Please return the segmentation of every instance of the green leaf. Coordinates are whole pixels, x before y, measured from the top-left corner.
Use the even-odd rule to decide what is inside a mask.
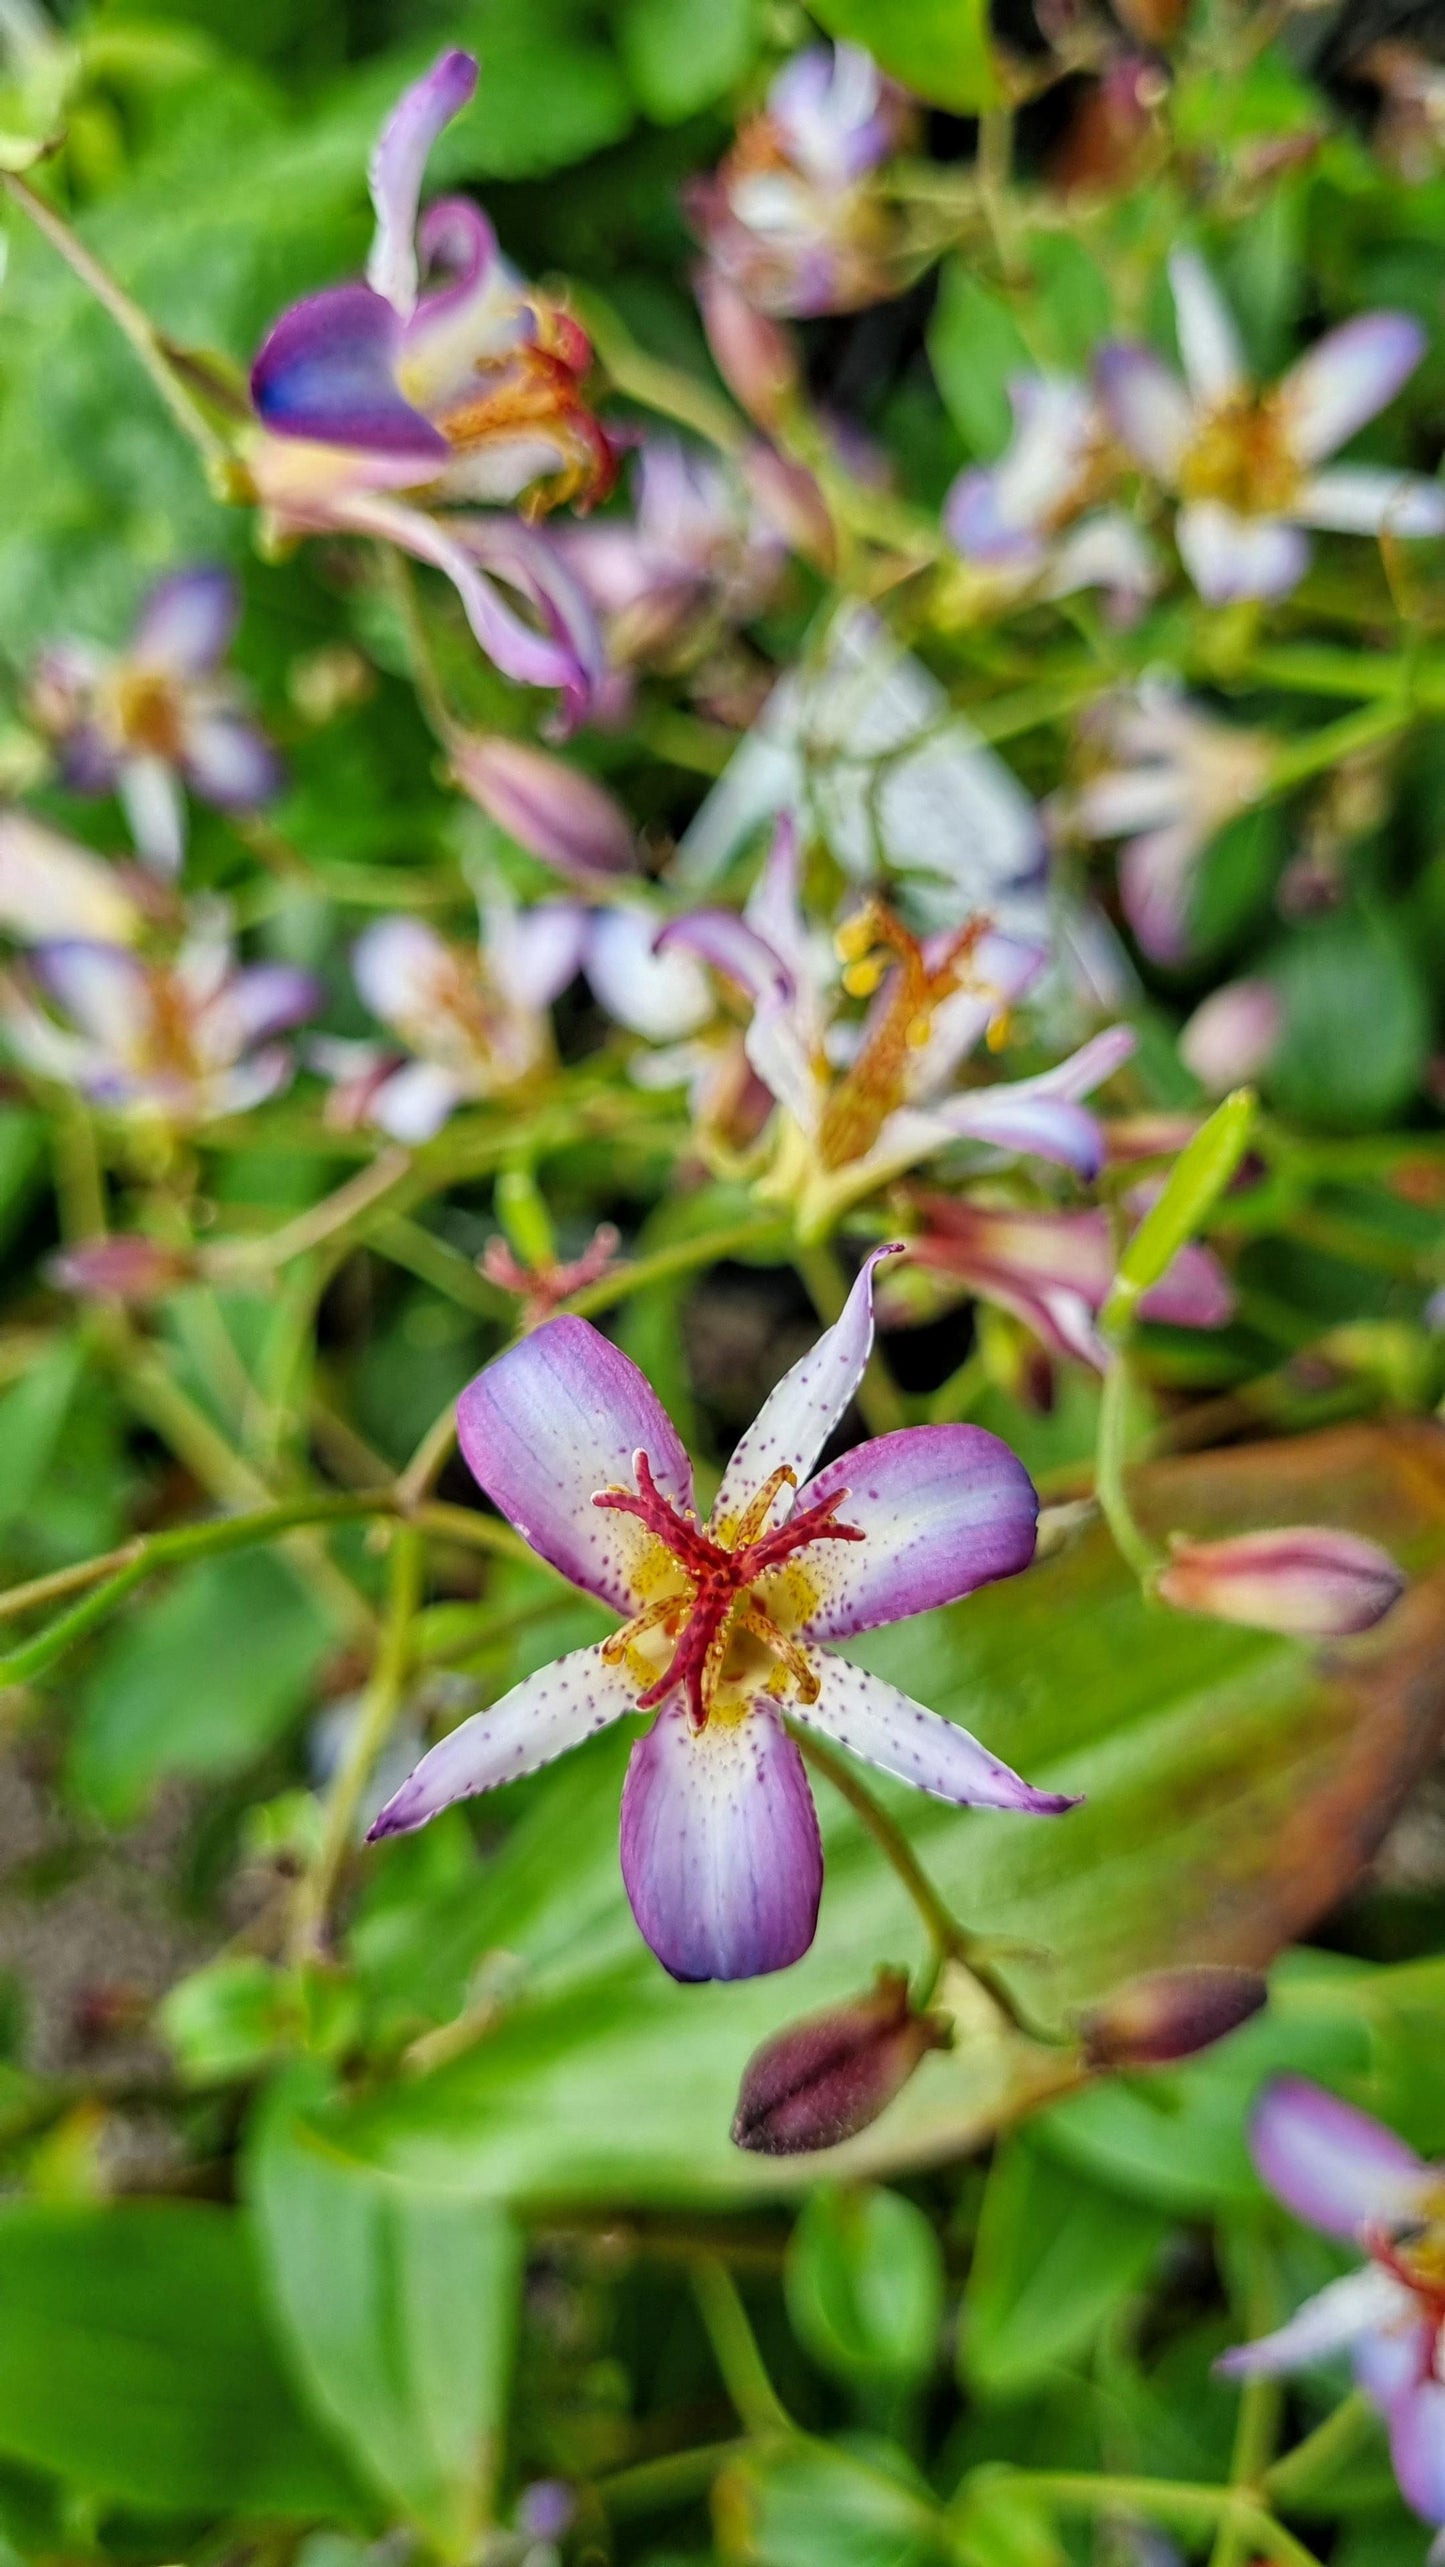
[[[926,2215],[900,2194],[872,2187],[846,2190],[829,2186],[816,2191],[807,2201],[791,2239],[785,2278],[790,2319],[800,2340],[823,2366],[849,2377],[915,2378],[927,2375],[936,2357],[943,2307],[944,2277],[937,2239]]]
[[[1068,2567],[1068,2561],[1046,2509],[1027,2491],[1014,2484],[1006,2467],[995,2471],[985,2467],[973,2472],[962,2501],[953,2511],[952,2534],[958,2567]]]
[[[1197,1233],[1233,1177],[1247,1149],[1255,1121],[1256,1103],[1252,1091],[1238,1090],[1221,1103],[1185,1147],[1159,1195],[1122,1251],[1115,1279],[1101,1318],[1105,1332],[1117,1332],[1128,1320],[1140,1300],[1166,1272],[1181,1248]]]
[[[963,2309],[960,2356],[966,2381],[977,2393],[1006,2397],[1028,2392],[1043,2384],[1057,2366],[1088,2347],[1111,2312],[1141,2285],[1155,2260],[1167,2224],[1161,2217],[1045,2157],[1022,2135],[1005,2142],[991,2167]]]
[[[300,2018],[294,1982],[256,1954],[225,1955],[179,1981],[167,1994],[158,2011],[159,2030],[174,2052],[186,2081],[198,2086],[225,2082],[250,2073],[297,2037]]]
[[[744,76],[759,40],[755,0],[623,0],[617,23],[617,38],[624,70],[640,106],[656,123],[677,123],[726,95]]]
[[[1380,1124],[1401,1108],[1419,1086],[1430,1044],[1430,1012],[1416,961],[1393,923],[1374,913],[1340,912],[1296,929],[1283,948],[1272,975],[1285,1007],[1284,1031],[1270,1068],[1270,1086],[1282,1109],[1314,1125],[1356,1127]]]
[[[506,2215],[484,2204],[396,2183],[341,2157],[304,2115],[305,2086],[299,2083],[275,2094],[263,2115],[250,2157],[250,2182],[272,2291],[299,2373],[314,2404],[343,2439],[357,2468],[449,2557],[474,2553],[485,2513],[505,2410],[521,2282],[521,2242]]]
[[[1350,1883],[1414,1777],[1433,1760],[1445,1698],[1441,1616],[1425,1590],[1363,1663],[1320,1664],[1303,1645],[1147,1605],[1097,1525],[1020,1580],[849,1645],[850,1654],[974,1731],[1039,1784],[1085,1793],[1084,1804],[1057,1821],[951,1809],[899,1787],[875,1785],[966,1925],[1046,1949],[1050,1965],[1011,1964],[1021,1989],[1046,2012],[1089,2002],[1138,1970],[1193,1959],[1267,1960]],[[811,2171],[741,2153],[727,2136],[746,2059],[781,2023],[850,1996],[883,1960],[911,1965],[922,1937],[908,1897],[850,1813],[819,1789],[829,1868],[815,1948],[786,1978],[682,1988],[668,1981],[639,1940],[617,1869],[618,1797],[631,1742],[607,1733],[487,1810],[489,1829],[518,1821],[468,1877],[442,1866],[433,1928],[421,1868],[409,1863],[408,1966],[426,1986],[429,1937],[444,1931],[452,1989],[494,1952],[509,1955],[508,2001],[487,2037],[443,2067],[326,2112],[324,2128],[340,2149],[412,2179],[522,2202],[728,2202],[811,2189]],[[1427,1429],[1357,1427],[1139,1470],[1135,1498],[1148,1527],[1202,1538],[1305,1518],[1368,1530],[1418,1572],[1445,1547]],[[848,2181],[957,2155],[1056,2084],[1059,2065],[972,2018],[952,2051],[929,2056],[883,2118],[840,2153],[831,2170]],[[357,1953],[399,2014],[406,1987],[395,1961],[398,1921],[375,1919],[376,1949]]]
[[[251,2224],[239,2215],[197,2204],[136,2202],[105,2206],[0,2205],[0,2451],[105,2497],[161,2511],[228,2511],[247,2517],[357,2516],[357,2499],[340,2463],[299,2409],[281,2369],[261,2308]]]
[[[0,1485],[0,1528],[9,1528],[27,1513],[52,1461],[84,1368],[84,1355],[75,1342],[62,1340],[45,1353],[27,1374],[0,1398],[0,1450],[4,1450],[5,1466]]]
[[[970,451],[987,462],[996,458],[1008,444],[1013,420],[1007,385],[1014,374],[1032,370],[1033,360],[1007,302],[979,283],[960,260],[951,260],[942,269],[938,298],[928,332],[928,353],[943,402]]]
[[[832,35],[863,45],[883,68],[920,97],[957,113],[972,114],[997,103],[1000,93],[990,42],[987,0],[816,0],[812,13]]]
[[[765,2460],[746,2462],[727,2475],[718,2489],[722,2518],[745,2527],[746,2548],[737,2551],[758,2567],[922,2567],[945,2556],[942,2527],[927,2491],[900,2450],[889,2444],[857,2451],[817,2443]]]
[[[138,1812],[159,1779],[172,1773],[223,1777],[246,1766],[278,1737],[307,1703],[318,1667],[332,1644],[331,1627],[285,1565],[258,1551],[200,1563],[182,1572],[164,1594],[141,1605],[107,1642],[82,1694],[80,1723],[69,1766],[72,1785],[89,1805],[113,1824]]]

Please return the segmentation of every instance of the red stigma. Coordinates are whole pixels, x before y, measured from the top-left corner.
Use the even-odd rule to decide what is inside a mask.
[[[657,1487],[646,1452],[638,1452],[635,1464],[639,1493],[610,1488],[592,1497],[596,1507],[632,1514],[671,1552],[692,1584],[694,1593],[670,1660],[662,1675],[637,1698],[640,1711],[654,1708],[679,1686],[685,1689],[693,1728],[701,1731],[708,1719],[710,1683],[733,1605],[757,1580],[815,1540],[863,1541],[863,1529],[837,1523],[833,1518],[849,1492],[842,1489],[737,1549],[728,1549],[702,1530],[694,1518],[680,1514]]]

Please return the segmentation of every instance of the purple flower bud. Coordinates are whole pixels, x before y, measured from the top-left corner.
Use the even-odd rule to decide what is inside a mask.
[[[1326,1527],[1295,1525],[1206,1543],[1175,1538],[1170,1562],[1157,1579],[1158,1595],[1177,1608],[1292,1636],[1329,1638],[1361,1633],[1376,1624],[1399,1598],[1407,1581],[1393,1560],[1373,1542]]]
[[[706,264],[697,274],[695,285],[709,347],[719,372],[738,403],[759,425],[771,431],[799,395],[801,378],[795,346],[785,327],[754,308],[738,288],[715,267]]]
[[[930,2050],[947,2046],[949,2033],[941,2019],[911,2012],[906,1975],[883,1968],[871,1993],[810,2016],[775,2035],[754,2054],[744,2073],[731,2137],[739,2147],[766,2155],[791,2155],[832,2147],[855,2135],[878,2118]]]
[[[634,835],[625,813],[613,797],[590,777],[533,746],[498,736],[477,734],[458,743],[452,754],[457,780],[488,815],[523,847],[571,878],[587,881],[631,870],[637,862]]]
[[[1278,1043],[1283,1023],[1283,1005],[1273,988],[1264,980],[1248,979],[1225,985],[1211,994],[1194,1013],[1179,1035],[1179,1055],[1209,1093],[1223,1096],[1237,1086],[1251,1081],[1265,1068]]]
[[[48,1278],[64,1290],[84,1298],[141,1302],[158,1299],[190,1276],[193,1262],[180,1252],[137,1233],[87,1240],[57,1254],[48,1264]]]
[[[1145,1974],[1124,1984],[1079,2019],[1087,2060],[1096,2069],[1142,2067],[1186,2058],[1225,2036],[1258,2012],[1267,2003],[1268,1985],[1262,1973],[1241,1967],[1199,1964]]]

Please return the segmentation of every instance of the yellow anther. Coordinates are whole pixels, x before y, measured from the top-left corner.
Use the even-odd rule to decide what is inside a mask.
[[[856,998],[870,998],[877,989],[886,971],[888,958],[885,954],[871,953],[862,959],[849,963],[842,974],[843,987],[848,994]]]
[[[986,1046],[989,1052],[996,1054],[1003,1050],[1011,1038],[1012,1030],[1012,1020],[1009,1010],[1005,1007],[990,1020],[986,1032]]]
[[[911,1020],[907,1029],[906,1041],[912,1050],[924,1050],[930,1041],[933,1029],[931,1011],[922,1011]]]
[[[857,912],[838,927],[835,937],[835,949],[841,961],[858,962],[869,953],[876,941],[877,925],[875,913],[871,905]]]

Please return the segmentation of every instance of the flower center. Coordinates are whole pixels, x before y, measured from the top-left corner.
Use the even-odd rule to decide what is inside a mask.
[[[1385,2231],[1371,2232],[1366,2240],[1371,2257],[1412,2293],[1431,2329],[1426,2377],[1441,2378],[1442,2345],[1445,2341],[1445,2228],[1429,2222],[1406,2236],[1393,2238]]]
[[[1188,500],[1214,499],[1241,515],[1278,513],[1289,508],[1298,491],[1300,475],[1276,399],[1243,393],[1215,409],[1205,420],[1185,456],[1180,471],[1180,489]]]
[[[175,763],[181,747],[181,717],[176,688],[171,680],[155,670],[121,669],[114,677],[112,688],[115,722],[124,745],[154,755]]]
[[[757,1582],[805,1547],[819,1540],[862,1541],[863,1530],[834,1520],[849,1492],[843,1488],[769,1531],[764,1530],[774,1499],[784,1487],[796,1487],[796,1474],[784,1465],[759,1490],[733,1528],[731,1541],[721,1541],[674,1508],[656,1485],[646,1452],[635,1456],[637,1492],[611,1487],[593,1496],[594,1506],[635,1516],[683,1571],[684,1590],[651,1602],[603,1644],[603,1654],[612,1664],[623,1661],[636,1641],[658,1628],[674,1643],[663,1673],[637,1697],[640,1711],[655,1708],[680,1686],[685,1691],[692,1728],[702,1731],[715,1705],[718,1685],[733,1638],[742,1630],[759,1640],[793,1680],[802,1699],[815,1699],[819,1685],[803,1652],[751,1591]]]

